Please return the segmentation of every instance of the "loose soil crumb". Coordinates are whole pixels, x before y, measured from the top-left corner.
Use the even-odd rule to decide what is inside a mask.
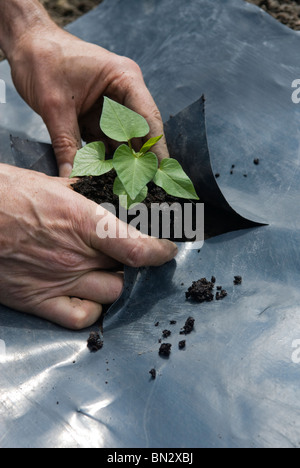
[[[202,278],[202,279],[193,282],[191,288],[190,286],[188,290],[186,293],[186,298],[188,299],[190,298],[196,301],[201,303],[205,302],[209,302],[213,301],[214,297],[213,291],[214,287],[214,283],[210,281],[209,282],[206,278]]]
[[[193,300],[200,303],[206,302],[210,302],[214,300],[214,290],[216,279],[213,275],[210,282],[205,278],[193,282],[191,286],[186,293],[186,298],[189,299],[191,298]],[[217,286],[217,291],[215,297],[215,299],[219,301],[227,297],[227,291],[220,286]],[[235,277],[236,284],[241,284],[241,277]]]
[[[154,368],[149,371],[149,372],[152,377],[152,379],[156,379],[156,371]]]
[[[234,279],[234,285],[241,285],[242,283],[242,277],[240,276],[235,276]]]
[[[194,328],[195,319],[191,317],[189,317],[186,321],[186,322],[183,328],[180,332],[180,334],[188,334],[192,332]]]
[[[164,338],[168,338],[171,334],[171,331],[169,330],[164,330],[162,333]]]
[[[172,344],[168,343],[163,343],[160,348],[159,350],[159,354],[160,356],[169,357],[169,356],[171,352]]]
[[[100,337],[99,333],[95,332],[91,332],[89,338],[87,342],[87,346],[89,350],[93,353],[97,352],[98,351],[103,348],[103,342]]]
[[[186,340],[181,340],[183,341],[180,341],[178,346],[180,350],[184,349],[186,346]]]
[[[227,294],[226,290],[221,290],[221,292],[217,292],[216,295],[216,300],[220,300],[225,298],[227,295]]]

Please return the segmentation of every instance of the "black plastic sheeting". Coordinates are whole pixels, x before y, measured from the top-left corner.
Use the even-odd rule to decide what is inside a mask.
[[[300,338],[299,213],[300,200],[299,185],[299,117],[300,107],[292,102],[292,82],[300,76],[300,65],[296,62],[300,43],[299,34],[289,30],[255,7],[237,0],[197,0],[187,3],[180,0],[107,0],[94,11],[73,24],[69,29],[76,35],[134,59],[140,64],[147,83],[166,121],[166,132],[172,136],[180,119],[187,122],[184,136],[193,129],[193,138],[177,141],[168,138],[172,153],[184,151],[179,157],[212,200],[220,215],[216,224],[222,231],[245,228],[207,239],[200,252],[180,243],[177,260],[162,267],[126,271],[126,285],[122,298],[113,305],[104,322],[104,349],[91,355],[85,346],[90,330],[71,332],[39,319],[1,308],[0,333],[0,370],[1,447],[256,447],[298,447],[300,440],[299,342]],[[47,141],[47,135],[40,121],[17,97],[9,80],[7,64],[0,64],[0,77],[7,81],[7,104],[1,106],[1,161],[51,172],[53,168],[48,146],[14,139],[14,152],[9,152],[9,133]],[[185,292],[194,280],[214,275],[229,295],[224,300],[198,304],[185,300]],[[167,341],[174,345],[168,360],[157,355],[163,329],[173,331]],[[207,148],[197,148],[205,139],[201,95],[206,95],[206,128],[212,168],[211,172]],[[195,317],[195,330],[184,338],[179,333],[189,315]],[[232,218],[229,226],[224,226],[221,214],[227,211]],[[236,287],[232,281],[237,274],[243,277],[242,285]],[[156,367],[158,377],[153,381],[148,371]],[[185,338],[186,348],[179,351],[177,342]],[[202,166],[197,167],[199,155],[206,152]],[[252,162],[256,158],[261,159],[258,167]],[[28,144],[28,160],[23,156]],[[216,184],[213,173],[220,173]]]

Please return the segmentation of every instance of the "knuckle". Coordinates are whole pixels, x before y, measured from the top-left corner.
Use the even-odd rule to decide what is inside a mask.
[[[60,135],[52,138],[52,144],[57,158],[59,163],[61,162],[60,159],[65,161],[68,157],[73,158],[75,155],[77,150],[77,146],[74,142],[73,138],[67,135],[62,134]],[[70,161],[71,162],[72,162],[72,158]]]
[[[52,113],[63,108],[62,102],[62,98],[61,94],[52,90],[47,89],[46,91],[41,94],[42,97],[40,101],[40,112],[42,117],[49,115],[49,113]]]
[[[119,57],[119,63],[120,69],[122,69],[129,74],[133,74],[142,75],[141,69],[137,63],[133,60],[127,57]]]
[[[53,138],[52,141],[53,146],[57,149],[64,149],[64,150],[72,147],[73,149],[74,145],[74,142],[72,138],[68,135],[64,134],[61,134]]]
[[[133,60],[126,57],[122,57],[118,56],[116,60],[115,67],[115,77],[112,81],[118,86],[121,86],[126,89],[130,88],[135,85],[137,81],[143,80],[142,72],[138,64]]]

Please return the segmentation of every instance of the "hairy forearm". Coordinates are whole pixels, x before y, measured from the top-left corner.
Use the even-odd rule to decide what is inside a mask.
[[[15,50],[22,47],[22,43],[28,34],[38,34],[41,29],[50,28],[54,26],[54,24],[50,19],[46,11],[38,0],[0,0],[0,46],[6,55],[8,59],[13,55]]]

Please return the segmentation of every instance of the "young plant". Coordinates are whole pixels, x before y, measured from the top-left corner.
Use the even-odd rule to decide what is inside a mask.
[[[199,199],[197,195],[192,182],[186,174],[177,160],[169,158],[163,160],[159,163],[157,156],[149,150],[162,138],[162,135],[149,139],[137,153],[133,148],[132,143],[133,138],[144,138],[150,131],[147,121],[142,116],[105,96],[100,124],[100,128],[107,137],[122,144],[116,150],[112,159],[106,159],[104,142],[96,142],[88,144],[77,152],[71,177],[90,176],[100,176],[114,169],[117,175],[113,187],[114,194],[119,196],[121,205],[128,210],[133,205],[144,201],[148,193],[148,184],[151,180],[158,186],[165,190],[167,194],[180,198],[189,199]]]

